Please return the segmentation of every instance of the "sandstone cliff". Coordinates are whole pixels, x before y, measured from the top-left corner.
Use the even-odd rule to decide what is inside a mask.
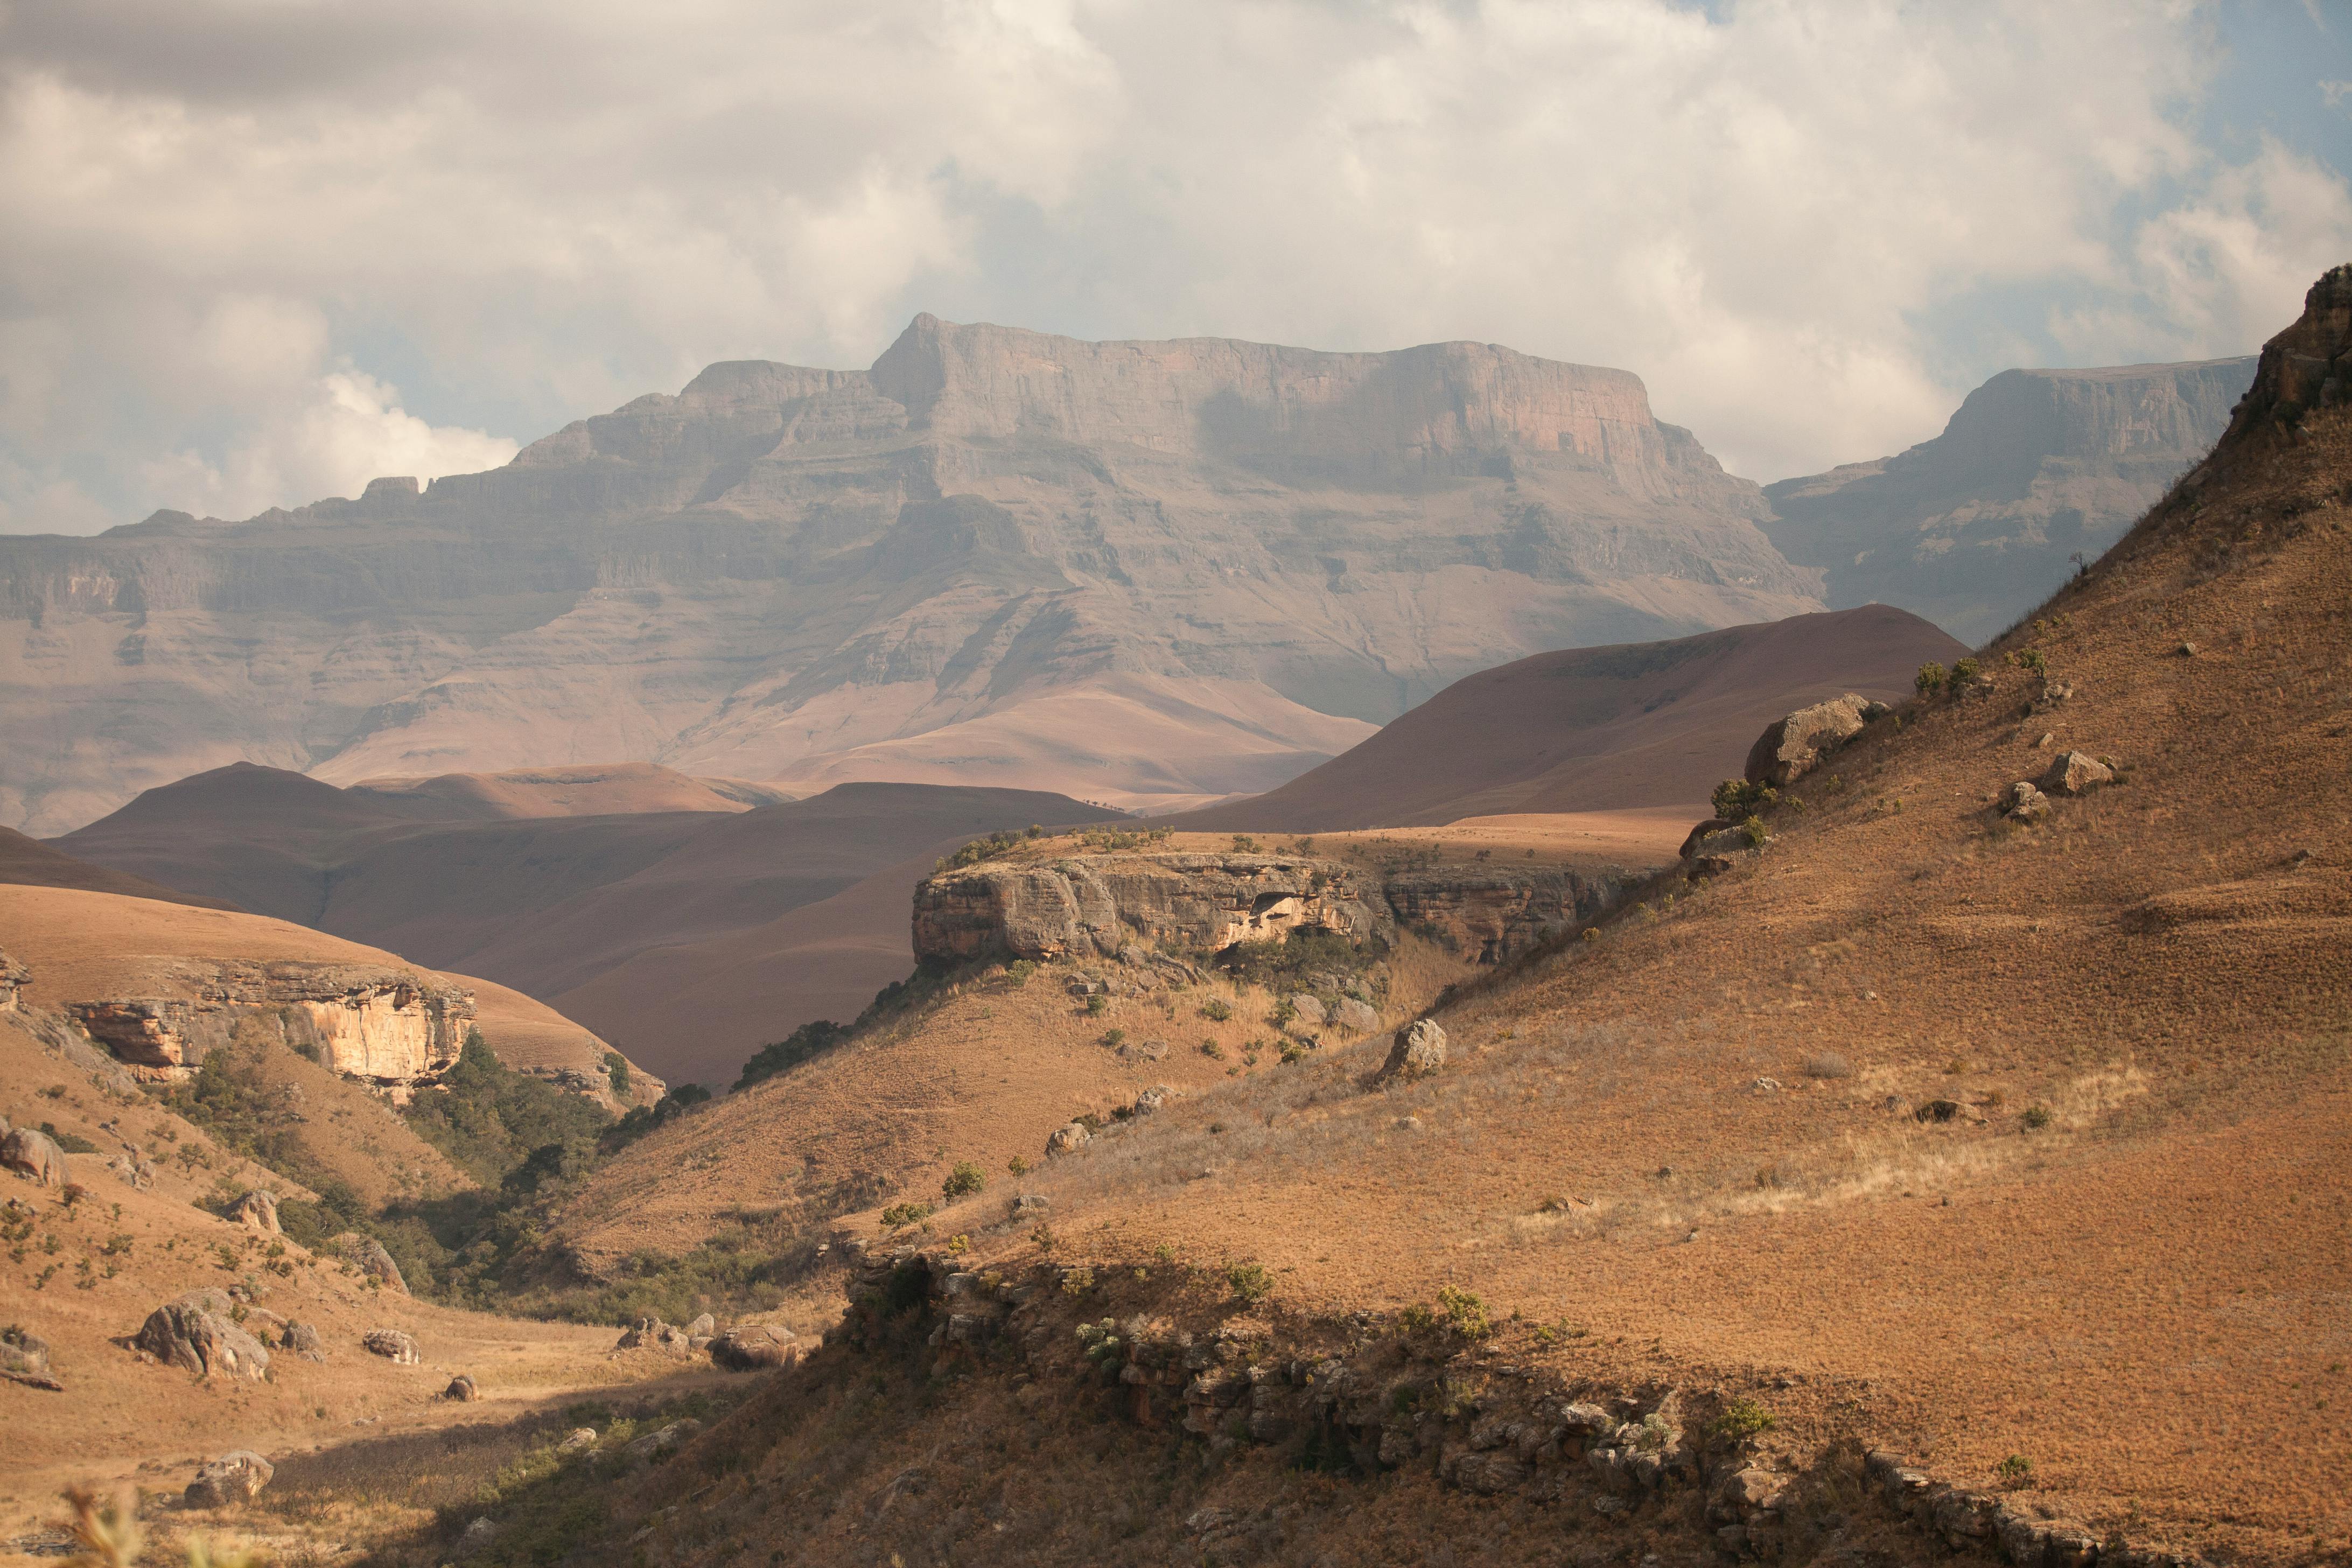
[[[1970,394],[1940,436],[1899,455],[1766,487],[1774,513],[1762,526],[1790,561],[1824,570],[1832,608],[1880,601],[1915,610],[1972,645],[2000,631],[2067,578],[2074,554],[2095,559],[2213,445],[2254,374],[2253,357],[2084,371],[2006,371]]]
[[[920,962],[960,963],[990,957],[1036,960],[1115,955],[1135,942],[1213,955],[1252,943],[1282,942],[1294,931],[1328,931],[1357,944],[1391,945],[1402,923],[1469,962],[1494,964],[1612,906],[1630,879],[1623,871],[1475,864],[1374,873],[1348,861],[1296,855],[1111,853],[993,864],[935,874],[915,889],[912,944]]]
[[[1675,634],[1817,608],[1817,574],[1791,567],[1758,530],[1761,496],[1652,412],[1637,378],[1465,342],[1349,355],[1215,340],[1100,344],[921,318],[866,373],[734,362],[540,441],[505,468],[220,523],[168,512],[93,539],[0,538],[0,724],[39,742],[0,753],[0,819],[54,833],[93,819],[148,785],[245,758],[342,781],[635,759],[813,790],[855,777],[1013,785],[1172,806],[1282,783],[1461,675],[1548,647]]]

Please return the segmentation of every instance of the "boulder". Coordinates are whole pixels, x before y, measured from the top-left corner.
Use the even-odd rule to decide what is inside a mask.
[[[1343,998],[1331,1011],[1331,1022],[1339,1027],[1356,1034],[1369,1034],[1378,1031],[1380,1020],[1377,1011],[1366,1003],[1351,998]]]
[[[1050,1210],[1050,1200],[1045,1195],[1024,1194],[1016,1195],[1012,1199],[1011,1211],[1013,1215],[1041,1215]]]
[[[268,1233],[279,1233],[281,1229],[278,1213],[278,1202],[273,1193],[261,1189],[254,1189],[245,1194],[232,1208],[228,1216],[234,1221],[251,1228]]]
[[[274,1466],[251,1450],[236,1450],[223,1455],[201,1466],[184,1491],[184,1503],[191,1508],[220,1508],[248,1500],[268,1485],[274,1476]]]
[[[49,1348],[46,1341],[21,1327],[13,1324],[0,1330],[0,1377],[12,1382],[53,1392],[63,1392],[63,1385],[52,1374]]]
[[[572,1430],[556,1447],[559,1453],[572,1453],[593,1447],[597,1439],[597,1433],[592,1428],[583,1427]]]
[[[407,1295],[408,1289],[399,1267],[381,1243],[373,1237],[355,1235],[345,1242],[343,1251],[345,1258],[360,1269],[362,1275],[377,1280],[383,1286]]]
[[[1696,836],[1695,843],[1686,839],[1693,852],[1684,858],[1688,860],[1708,858],[1731,857],[1748,853],[1759,847],[1762,842],[1769,842],[1769,836],[1760,841],[1751,835],[1744,823],[1709,831],[1702,836]]]
[[[1427,1018],[1417,1020],[1396,1032],[1390,1053],[1378,1075],[1379,1081],[1409,1081],[1435,1073],[1444,1066],[1446,1055],[1446,1035],[1441,1026]]]
[[[648,1461],[677,1448],[701,1429],[701,1422],[689,1417],[667,1425],[626,1445],[623,1451],[632,1460]]]
[[[1696,882],[1731,871],[1737,863],[1733,858],[1720,855],[1702,855],[1691,858],[1686,869],[1686,880]]]
[[[1299,994],[1287,998],[1299,1021],[1317,1026],[1326,1023],[1328,1018],[1327,1010],[1321,1001],[1314,995]]]
[[[1683,842],[1679,853],[1680,858],[1687,862],[1701,853],[1701,844],[1711,836],[1738,827],[1741,825],[1724,817],[1711,817],[1695,825]]]
[[[706,1310],[694,1318],[686,1327],[686,1332],[690,1336],[714,1336],[718,1331],[714,1315]]]
[[[1832,700],[1797,710],[1768,726],[1749,751],[1744,775],[1748,782],[1782,788],[1813,770],[1824,755],[1862,731],[1871,710],[1886,710],[1857,694],[1847,693]]]
[[[2112,769],[2087,754],[2077,751],[2070,751],[2059,756],[2038,782],[2039,789],[2048,795],[2080,795],[2095,786],[2114,782],[2115,774]]]
[[[379,1329],[366,1332],[362,1342],[369,1352],[389,1359],[398,1364],[417,1364],[421,1359],[418,1347],[414,1338],[404,1331],[392,1329]]]
[[[322,1342],[315,1327],[305,1322],[289,1321],[285,1326],[280,1342],[286,1350],[314,1362],[323,1362],[326,1358]]]
[[[1084,1122],[1074,1121],[1054,1131],[1047,1140],[1045,1152],[1049,1158],[1057,1157],[1073,1152],[1082,1148],[1091,1141],[1092,1133]]]
[[[442,1393],[441,1398],[453,1402],[475,1402],[480,1400],[481,1395],[478,1385],[470,1374],[460,1373],[454,1377]]]
[[[713,1363],[728,1371],[749,1372],[793,1364],[803,1352],[803,1348],[790,1331],[773,1325],[737,1325],[710,1341],[709,1352]]]
[[[1149,1116],[1175,1097],[1175,1091],[1167,1086],[1160,1085],[1147,1089],[1138,1096],[1131,1108],[1130,1114],[1136,1117]]]
[[[453,1555],[457,1560],[467,1560],[478,1555],[495,1543],[499,1532],[498,1522],[486,1515],[471,1521],[460,1536],[454,1549]]]
[[[109,1163],[108,1169],[134,1190],[146,1191],[153,1185],[155,1167],[144,1155],[134,1150],[128,1150]]]
[[[637,1318],[615,1341],[614,1351],[623,1351],[658,1346],[671,1328],[656,1315],[644,1315]]]
[[[0,1138],[0,1163],[42,1186],[55,1188],[62,1186],[67,1177],[64,1153],[55,1141],[36,1128],[17,1127]]]
[[[1115,1053],[1121,1061],[1129,1063],[1164,1060],[1170,1052],[1166,1042],[1156,1040],[1125,1040],[1118,1047]]]
[[[154,1309],[133,1337],[132,1345],[166,1363],[206,1378],[217,1373],[257,1380],[267,1375],[269,1352],[228,1316],[232,1305],[224,1292],[209,1289],[189,1293]]]
[[[2017,781],[2005,792],[2001,810],[2011,819],[2030,822],[2048,816],[2052,809],[2051,802],[2032,782]]]

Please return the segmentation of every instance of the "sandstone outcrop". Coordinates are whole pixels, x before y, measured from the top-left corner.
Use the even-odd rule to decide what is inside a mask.
[[[22,1008],[22,990],[29,979],[29,972],[26,965],[9,956],[4,950],[0,950],[0,1011],[16,1011]]]
[[[62,1392],[64,1386],[52,1372],[50,1348],[45,1340],[16,1324],[0,1327],[0,1379],[50,1392]]]
[[[381,1242],[371,1237],[352,1236],[343,1239],[343,1256],[365,1277],[374,1280],[381,1286],[404,1294],[409,1293],[407,1284],[396,1262]]]
[[[331,1069],[394,1091],[395,1099],[439,1079],[455,1063],[476,1015],[471,993],[411,969],[288,961],[189,961],[183,963],[188,995],[68,1001],[64,1009],[135,1076],[149,1082],[184,1079],[240,1027],[257,1023],[290,1047],[307,1051]]]
[[[254,1189],[245,1194],[232,1207],[229,1217],[237,1223],[254,1229],[268,1233],[278,1233],[281,1231],[275,1194],[264,1189]]]
[[[2086,753],[2070,751],[2058,757],[2037,782],[2040,789],[2047,795],[2081,795],[2095,786],[2113,783],[2116,775],[2110,767]]]
[[[234,1450],[202,1465],[183,1493],[185,1505],[192,1508],[221,1508],[251,1500],[266,1488],[274,1477],[274,1467],[258,1454],[249,1450]]]
[[[1487,964],[1504,962],[1534,946],[1549,933],[1591,920],[1616,903],[1630,879],[1622,872],[1477,865],[1396,873],[1388,878],[1382,890],[1398,923],[1432,938],[1465,959]]]
[[[1823,755],[1859,733],[1869,720],[1887,711],[1887,706],[1851,692],[1798,710],[1767,727],[1750,750],[1743,772],[1748,782],[1783,789],[1818,766]]]
[[[918,959],[953,962],[992,956],[1031,960],[1117,954],[1137,939],[1213,954],[1242,943],[1280,942],[1295,930],[1326,930],[1357,942],[1386,939],[1394,927],[1376,889],[1365,887],[1360,871],[1342,863],[1294,856],[1106,853],[1032,863],[988,864],[937,875],[918,887],[913,915],[913,943]]]
[[[13,1171],[42,1186],[55,1188],[63,1186],[67,1174],[64,1152],[57,1142],[37,1129],[18,1127],[0,1137],[0,1166]]]
[[[419,1348],[414,1337],[402,1330],[378,1329],[367,1332],[362,1339],[362,1347],[371,1353],[388,1359],[397,1364],[416,1364],[421,1359]]]
[[[225,1375],[259,1380],[267,1374],[270,1357],[266,1348],[230,1318],[235,1306],[224,1291],[209,1289],[192,1292],[154,1309],[133,1337],[133,1346],[160,1361],[200,1376]]]
[[[470,1374],[461,1373],[454,1377],[443,1391],[441,1397],[446,1402],[478,1402],[481,1397],[478,1384]]]
[[[792,1364],[804,1353],[805,1348],[790,1331],[772,1325],[738,1325],[712,1339],[708,1348],[713,1363],[728,1371],[745,1372],[768,1369]]]
[[[1397,1031],[1389,1055],[1376,1076],[1377,1082],[1409,1082],[1441,1071],[1446,1059],[1447,1039],[1444,1030],[1432,1019],[1419,1019]]]

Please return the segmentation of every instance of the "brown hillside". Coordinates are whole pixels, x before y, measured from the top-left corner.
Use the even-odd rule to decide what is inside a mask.
[[[2352,1310],[2341,1278],[2352,1244],[2352,779],[2343,691],[2352,672],[2352,268],[2323,279],[2301,323],[2273,342],[2230,436],[2094,571],[1988,656],[1987,684],[1905,706],[1768,810],[1771,843],[1712,881],[1665,883],[1567,949],[1459,994],[1435,1015],[1453,1040],[1445,1068],[1412,1088],[1370,1089],[1378,1042],[1218,1084],[1017,1184],[1049,1202],[1053,1250],[1007,1213],[1003,1184],[931,1217],[929,1246],[963,1233],[959,1302],[907,1329],[892,1276],[859,1309],[866,1344],[774,1389],[630,1504],[653,1555],[718,1539],[785,1563],[927,1552],[975,1563],[1194,1560],[1209,1553],[1284,1563],[1699,1561],[1759,1541],[1831,1562],[1946,1561],[1948,1535],[1990,1557],[1990,1521],[1955,1493],[1906,1522],[1860,1458],[1882,1447],[1974,1492],[2080,1563],[2333,1562],[2352,1548]],[[1625,1497],[1482,1417],[1528,1384],[1635,1411],[1754,1401],[1746,1436],[1708,1436],[1706,1487]],[[1254,1420],[1363,1363],[1374,1461],[1331,1454],[1357,1436]],[[2001,794],[2069,748],[2115,758],[2121,777],[2021,826],[1998,814]],[[985,1081],[1000,1053],[950,1006],[894,1048]],[[1741,1461],[1796,1483],[1787,1510],[1726,1535],[1707,1510]],[[1202,1447],[1160,1422],[1195,1365],[1240,1390]],[[992,1278],[1059,1284],[1011,1307],[1001,1338],[946,1338]],[[1448,1289],[1477,1297],[1496,1330],[1478,1342],[1392,1315]],[[990,1118],[939,1106],[905,1123],[898,1142],[949,1152],[989,1136]],[[1232,1265],[1261,1266],[1272,1297],[1253,1310],[1235,1298]],[[1172,1346],[1172,1379],[1129,1357],[1143,1341]],[[1076,1318],[1114,1359],[1080,1359]]]
[[[394,954],[285,922],[235,911],[200,909],[80,890],[0,886],[0,948],[30,969],[25,997],[33,1005],[54,1009],[68,1002],[194,995],[204,980],[189,961],[295,961],[424,969]],[[509,989],[457,973],[439,977],[475,993],[477,1019],[487,1044],[512,1068],[572,1068],[604,1081],[606,1042],[552,1009]]]
[[[0,828],[0,884],[66,888],[171,902],[194,907],[234,910],[238,907],[224,900],[183,893],[147,879],[83,861],[11,829]]]
[[[1874,605],[1664,641],[1543,653],[1458,680],[1347,752],[1267,794],[1170,819],[1182,828],[1301,832],[1437,823],[1491,814],[1588,812],[1706,800],[1716,783],[1737,773],[1761,726],[1797,708],[1849,690],[1888,700],[1909,694],[1917,666],[1964,655],[1964,647],[1924,619],[1888,605]]]
[[[359,780],[348,787],[351,794],[396,809],[441,819],[595,816],[695,811],[737,812],[794,798],[783,792],[733,780],[705,781],[650,763],[625,763],[479,773],[452,773],[424,778],[374,778]]]

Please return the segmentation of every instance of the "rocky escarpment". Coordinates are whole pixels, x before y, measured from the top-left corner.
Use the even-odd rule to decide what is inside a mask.
[[[22,992],[30,973],[24,964],[11,958],[4,950],[0,950],[0,1011],[16,1011],[22,1007]]]
[[[2113,544],[2221,434],[2255,373],[2255,359],[2245,357],[2189,363],[2077,370],[2011,370],[1971,392],[1940,436],[1896,456],[1767,486],[1774,514],[1762,526],[1790,561],[1824,570],[1832,609],[1880,601],[1916,611],[1970,644],[1991,637],[2067,578],[2076,554],[2094,559]]]
[[[394,1091],[396,1097],[438,1079],[457,1060],[476,1016],[472,993],[418,973],[369,965],[278,961],[257,963],[188,961],[184,995],[74,1000],[64,1009],[137,1077],[154,1082],[190,1077],[210,1050],[226,1046],[242,1031],[257,1028],[337,1072]]]
[[[1139,942],[1209,954],[1286,938],[1293,931],[1324,931],[1360,943],[1390,943],[1400,923],[1477,963],[1498,963],[1564,928],[1595,917],[1613,904],[1630,879],[1625,871],[1475,865],[1376,873],[1340,860],[1297,856],[1169,854],[1080,855],[1045,862],[989,863],[935,875],[917,888],[913,917],[913,943],[919,960],[952,963],[990,957],[1035,960],[1117,954]]]
[[[756,362],[713,364],[677,395],[651,395],[538,441],[505,468],[220,523],[170,511],[93,539],[0,537],[0,653],[17,674],[0,697],[0,729],[45,735],[45,744],[0,749],[0,820],[48,835],[95,819],[146,787],[239,757],[351,780],[637,758],[814,790],[853,778],[1046,787],[1174,804],[1276,785],[1460,676],[1540,650],[1761,621],[1817,608],[1817,574],[1790,567],[1757,529],[1761,496],[1653,412],[1638,377],[1466,342],[1353,355],[1219,340],[1102,343],[920,318],[869,371],[826,371]],[[1510,602],[1507,616],[1463,616],[1461,604]]]
[[[919,960],[957,962],[992,956],[1030,960],[1116,954],[1137,940],[1213,954],[1243,944],[1281,941],[1298,929],[1328,931],[1359,942],[1387,939],[1394,926],[1376,887],[1368,886],[1361,871],[1342,862],[1294,856],[1167,854],[1108,854],[1069,857],[1047,862],[989,865],[936,875],[917,888],[912,937]]]

